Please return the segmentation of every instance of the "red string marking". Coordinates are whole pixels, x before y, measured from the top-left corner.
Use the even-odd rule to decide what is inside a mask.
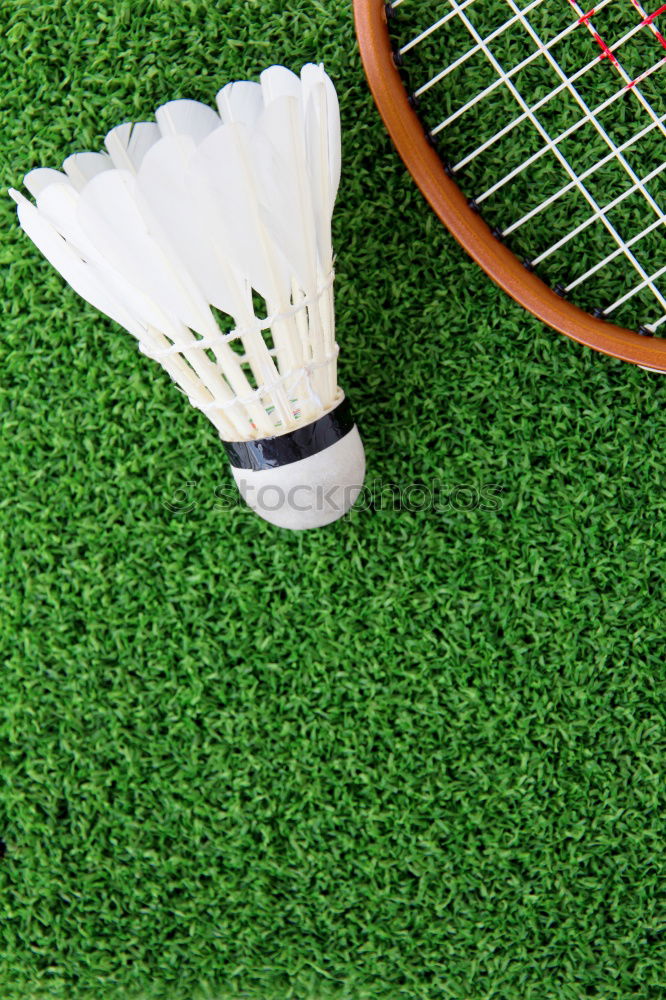
[[[617,64],[617,59],[611,50],[596,30],[593,29],[593,36],[602,51],[600,59],[608,58],[611,63]]]
[[[597,11],[593,8],[585,14],[579,17],[577,23],[580,25],[585,25],[590,27],[593,36],[601,50],[600,60],[607,58],[613,64],[617,64],[617,59],[609,47],[597,31],[593,29],[589,23],[591,19]],[[575,9],[578,0],[569,0],[570,5]]]
[[[577,23],[588,27],[601,50],[600,60],[607,58],[613,65],[619,65],[618,61],[610,48],[591,24],[591,19],[596,13],[595,8],[591,8],[587,13],[579,16]],[[658,17],[666,11],[666,4],[662,4],[658,9],[645,17],[639,0],[631,0],[632,5],[641,13],[642,19],[639,26],[652,26]],[[666,37],[654,26],[652,33],[666,51]],[[626,84],[626,89],[630,90],[637,84],[635,79]],[[577,5],[577,0],[569,0],[570,5],[575,9]]]
[[[653,13],[647,16],[640,22],[641,26],[649,26],[653,24],[657,17],[666,12],[666,4],[664,4]],[[655,26],[653,33],[656,38],[665,50],[666,48],[666,39],[660,31]],[[638,0],[631,0],[632,4],[642,14],[641,8]]]
[[[592,8],[585,14],[581,16],[578,20],[578,24],[586,24],[596,13],[596,9]]]
[[[647,16],[641,23],[644,25],[648,25],[652,23],[657,17],[666,11],[666,4],[664,4],[656,11],[652,14]]]

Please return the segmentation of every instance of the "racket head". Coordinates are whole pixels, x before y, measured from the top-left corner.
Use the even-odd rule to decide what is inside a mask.
[[[557,293],[513,253],[494,233],[455,182],[416,111],[397,62],[389,22],[392,18],[391,5],[379,0],[354,0],[355,26],[363,65],[372,95],[392,141],[415,182],[438,217],[467,252],[499,286],[521,305],[549,326],[572,339],[595,350],[651,370],[666,372],[666,338],[646,336],[588,313]]]

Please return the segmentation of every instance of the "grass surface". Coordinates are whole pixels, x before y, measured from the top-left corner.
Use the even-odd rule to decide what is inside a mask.
[[[506,298],[468,261],[426,208],[389,145],[362,78],[348,4],[293,0],[86,3],[1,1],[4,25],[2,187],[76,149],[97,147],[108,128],[180,95],[208,100],[226,79],[256,75],[268,63],[324,59],[340,90],[344,131],[344,177],[335,219],[340,380],[353,401],[368,453],[369,481],[440,489],[437,509],[392,510],[388,500],[319,532],[293,536],[273,529],[243,509],[216,510],[215,490],[231,482],[215,432],[123,332],[76,299],[17,228],[10,202],[2,199],[4,330],[2,335],[0,817],[0,994],[4,1000],[282,1000],[580,1000],[666,997],[664,554],[664,381],[589,352],[548,331]],[[464,509],[469,491],[494,486],[499,509]]]

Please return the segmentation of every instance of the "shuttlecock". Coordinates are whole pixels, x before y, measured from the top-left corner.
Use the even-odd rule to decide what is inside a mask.
[[[361,440],[336,377],[338,347],[335,340],[331,217],[340,177],[340,120],[336,91],[322,66],[307,64],[298,76],[280,65],[264,70],[258,83],[239,81],[228,84],[217,95],[217,111],[196,101],[176,100],[157,109],[155,123],[121,124],[105,137],[106,152],[77,153],[64,160],[63,171],[38,167],[23,180],[36,205],[14,190],[20,224],[43,254],[81,296],[135,335],[143,352],[161,364],[194,405],[207,415],[224,441],[235,479],[247,503],[269,522],[288,528],[316,527],[334,521],[349,509],[361,490],[366,465]]]

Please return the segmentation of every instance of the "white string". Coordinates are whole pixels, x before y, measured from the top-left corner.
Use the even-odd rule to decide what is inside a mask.
[[[400,53],[407,53],[457,17],[473,40],[468,48],[413,91],[418,98],[465,64],[474,54],[481,53],[494,69],[496,77],[491,83],[452,112],[429,132],[435,136],[472,111],[495,91],[504,86],[517,103],[520,113],[453,165],[454,173],[462,170],[523,122],[529,122],[541,138],[541,147],[474,199],[479,206],[547,154],[551,154],[568,176],[568,181],[515,221],[501,230],[505,236],[514,232],[566,194],[577,193],[585,199],[591,211],[587,219],[530,261],[535,266],[560,249],[595,222],[602,225],[615,245],[614,249],[565,286],[567,292],[577,287],[618,257],[624,256],[640,280],[603,311],[609,314],[641,291],[648,288],[665,313],[647,326],[654,331],[666,321],[666,298],[655,283],[666,271],[662,266],[649,275],[633,251],[642,239],[666,226],[666,214],[647,185],[666,170],[666,161],[644,176],[638,175],[624,154],[655,129],[666,137],[666,113],[659,116],[641,89],[643,83],[666,64],[666,53],[634,79],[629,75],[617,54],[618,50],[641,32],[648,32],[666,51],[666,40],[657,27],[656,18],[663,12],[666,19],[666,3],[649,15],[640,0],[629,0],[641,20],[610,45],[604,41],[593,21],[612,0],[601,0],[589,11],[584,11],[576,0],[567,0],[577,18],[546,42],[542,39],[527,16],[546,0],[532,0],[521,10],[515,0],[506,0],[509,10],[506,21],[483,38],[466,12],[475,0],[449,0],[452,9],[402,47]],[[600,121],[600,116],[617,101],[631,92],[650,121],[634,135],[618,145]],[[609,151],[579,175],[559,146],[585,125],[591,126]],[[577,29],[585,29],[601,49],[586,64],[569,74],[563,70],[554,54],[556,47]],[[577,86],[578,81],[605,60],[619,76],[622,87],[591,109]],[[639,232],[625,240],[607,214],[633,194],[640,196],[655,218]],[[507,71],[500,64],[489,46],[504,32],[517,25],[523,27],[536,49]],[[558,79],[557,85],[530,106],[513,82],[517,74],[537,60],[543,60]],[[537,112],[561,93],[567,93],[582,112],[581,117],[557,136],[552,137],[537,116]],[[629,185],[613,200],[601,207],[584,182],[608,163],[616,163],[629,180]],[[394,7],[405,1],[396,0]]]
[[[649,27],[650,31],[666,51],[666,40],[663,35],[659,32],[654,21],[659,13],[664,13],[663,5],[657,12],[657,14],[648,15],[643,6],[638,0],[631,0],[632,4],[639,12],[644,19],[644,25]]]
[[[589,227],[597,218],[595,214],[589,216],[574,229],[566,234],[550,247],[532,259],[533,266],[537,266]],[[633,188],[629,188],[602,208],[602,212],[606,213],[614,209],[633,193]],[[648,183],[666,170],[666,163],[662,163],[643,179],[643,183]],[[662,225],[662,219],[658,218],[657,222]]]
[[[245,396],[238,396],[232,399],[222,402],[214,400],[208,403],[199,404],[199,408],[206,412],[210,410],[226,410],[236,405],[246,406],[270,394],[276,389],[288,382],[292,383],[292,388],[305,378],[312,393],[315,391],[309,383],[309,378],[312,373],[333,363],[337,359],[340,347],[336,344],[333,351],[325,356],[323,360],[317,363],[311,362],[296,370],[285,373],[274,380],[259,387],[251,393]],[[318,397],[312,396],[313,399]]]
[[[456,11],[450,11],[436,22],[420,34],[398,50],[402,56],[411,50],[446,24],[456,16]],[[464,0],[462,7],[465,8],[471,5],[476,0]],[[394,7],[399,6],[402,0],[398,0],[390,6]]]
[[[656,120],[657,116],[649,103],[643,95],[638,86],[638,80],[633,80],[625,70],[617,57],[612,64],[619,72],[625,84],[626,88],[632,91],[639,100],[644,109],[653,120]],[[589,32],[596,40],[597,34],[592,23],[592,14],[596,14],[596,8],[591,12],[589,16],[584,14],[576,0],[569,0],[575,11],[582,17]],[[640,5],[631,0],[634,6],[641,10]],[[666,55],[661,59],[660,64],[666,63]],[[637,26],[640,31],[644,25],[642,23]],[[662,126],[662,132],[666,137],[666,131]]]
[[[523,113],[473,151],[455,166],[456,171],[461,169],[518,125],[528,118],[528,113]],[[595,108],[592,112],[593,117],[599,115],[620,98],[626,95],[627,89],[625,85]],[[556,96],[566,90],[566,84],[561,83],[537,102],[528,110],[535,112],[540,109]],[[553,141],[559,142],[569,137],[589,120],[584,116]],[[595,58],[575,73],[569,79],[571,83],[575,83],[587,72],[598,65],[599,59]],[[645,71],[636,79],[636,83],[642,82],[659,69],[665,63],[663,58]],[[612,51],[635,35],[641,26],[631,31],[613,46],[608,48]],[[542,149],[538,155],[542,155],[546,150]],[[533,161],[526,161],[527,165]]]
[[[562,196],[570,192],[575,185],[572,181],[565,185],[523,216],[510,225],[503,229],[503,235],[508,236],[543,210],[551,205]],[[613,160],[615,155],[613,150],[580,174],[578,179],[585,180],[598,170]],[[639,132],[624,142],[618,149],[624,152],[638,142],[655,128],[655,123],[650,123]],[[643,184],[647,183],[666,168],[665,162],[649,175],[642,179]],[[633,192],[634,188],[629,188],[621,197],[625,197]],[[660,118],[662,122],[666,121],[666,113]],[[605,206],[603,211],[607,210],[610,206]]]
[[[587,104],[556,61],[543,45],[542,41],[525,16],[516,7],[514,0],[507,0],[534,42],[543,53],[549,64],[567,87],[568,91],[582,110],[585,116],[614,154],[617,161],[623,168],[632,181],[633,189],[640,192],[661,221],[666,223],[666,217],[652,196],[601,124],[592,114]],[[648,277],[642,266],[631,251],[631,244],[624,242],[614,227],[607,226],[612,235],[616,238],[635,270],[642,276],[661,305],[666,311],[666,300]],[[607,224],[607,216],[582,184],[581,178],[577,176],[577,185],[593,207],[602,223]],[[649,104],[645,101],[655,125],[660,124]],[[580,9],[576,2],[573,7]],[[570,168],[576,177],[574,170]]]
[[[261,333],[272,328],[275,323],[281,320],[290,318],[318,302],[333,284],[334,280],[333,272],[318,289],[315,295],[305,297],[290,308],[276,311],[262,321],[258,319],[252,328],[244,327],[238,327],[225,334],[221,333],[213,337],[199,339],[186,346],[173,345],[167,349],[152,354],[153,359],[158,361],[173,354],[179,354],[186,356],[190,352],[219,347],[220,343],[227,343],[257,332]],[[248,360],[246,355],[238,355],[238,361]],[[267,352],[273,356],[277,353],[276,349],[272,349]]]
[[[483,46],[493,41],[512,26],[518,19],[513,17],[494,30],[479,43],[468,50],[452,63],[423,85],[414,91],[414,97],[420,97],[442,80],[451,72],[456,69],[472,56],[481,51]],[[451,11],[449,17],[458,15],[466,9],[474,0],[465,0]],[[545,0],[533,0],[525,10],[530,11],[540,5]],[[426,31],[409,45],[414,45],[432,32],[429,28],[426,34]],[[447,18],[442,18],[438,25],[440,26],[446,23]]]
[[[491,84],[460,108],[431,130],[432,136],[436,135],[482,101],[497,88],[502,86],[504,81],[500,78],[496,78]],[[511,79],[528,66],[540,58],[542,54],[539,50],[537,49],[506,73],[507,77]],[[546,48],[550,49],[560,43],[576,30],[579,26],[574,21],[547,43]],[[559,86],[533,106],[531,110],[536,110],[564,88]],[[599,10],[608,5],[612,0],[601,0],[596,9]],[[597,60],[593,60],[589,65],[579,72],[580,76],[595,64]],[[523,115],[515,121],[516,125],[527,117]],[[458,12],[452,10],[453,15]],[[484,40],[489,42],[489,37]],[[539,4],[544,0],[538,0]],[[514,123],[510,123],[512,128]]]
[[[582,275],[565,286],[565,291],[570,292],[579,285],[620,255],[625,248],[629,248],[662,225],[662,219],[657,219],[637,234],[627,241],[623,247],[619,247],[589,269]]]
[[[554,155],[562,167],[569,175],[579,192],[588,202],[601,223],[605,226],[611,236],[619,246],[624,247],[627,258],[643,280],[649,282],[648,275],[632,253],[626,247],[620,235],[607,217],[601,211],[595,199],[578,177],[575,172],[533,112],[529,109],[527,104],[510,79],[507,78],[501,66],[481,37],[464,12],[460,10],[457,0],[449,0],[453,7],[458,10],[459,16],[476,42],[480,46],[495,70],[503,79],[515,99],[527,114],[531,122],[540,135],[545,145]],[[666,311],[666,302],[655,289],[655,293]]]
[[[278,369],[273,365],[267,377],[268,368],[264,370],[262,383],[249,393],[234,393],[227,383],[224,367],[217,367],[230,395],[223,399],[209,388],[210,399],[205,398],[197,379],[182,378],[177,380],[185,392],[191,404],[206,414],[226,436],[239,430],[233,424],[231,433],[227,424],[218,424],[217,418],[227,420],[225,414],[238,408],[245,418],[244,409],[269,400],[278,418],[276,423],[267,408],[262,417],[269,417],[275,428],[283,426],[285,416],[288,421],[295,415],[280,400],[285,387],[292,395],[300,384],[304,384],[305,392],[301,395],[318,409],[322,409],[322,401],[312,378],[314,373],[333,365],[340,349],[334,341],[331,350],[319,361],[310,361],[300,367],[278,374]],[[334,274],[332,270],[313,295],[301,299],[289,308],[275,311],[264,320],[258,318],[252,328],[239,327],[225,334],[221,332],[214,336],[198,337],[188,328],[183,328],[183,338],[175,341],[169,336],[154,337],[150,329],[145,330],[151,341],[139,340],[139,350],[168,369],[172,363],[181,357],[187,367],[191,366],[190,356],[209,349],[216,350],[222,344],[271,329],[275,323],[292,317],[319,303],[330,290],[334,282]],[[249,356],[244,353],[235,356],[235,362],[240,365],[251,362]],[[277,348],[266,351],[274,359],[277,355]],[[158,347],[158,342],[167,343],[168,347]],[[244,375],[245,383],[250,390],[251,384]],[[252,416],[251,408],[248,416]]]
[[[604,309],[604,314],[610,314],[618,307],[626,302],[629,298],[633,297],[636,293],[653,284],[653,282],[666,273],[666,264],[660,268],[650,277],[646,276],[645,280],[631,289],[620,298]]]

